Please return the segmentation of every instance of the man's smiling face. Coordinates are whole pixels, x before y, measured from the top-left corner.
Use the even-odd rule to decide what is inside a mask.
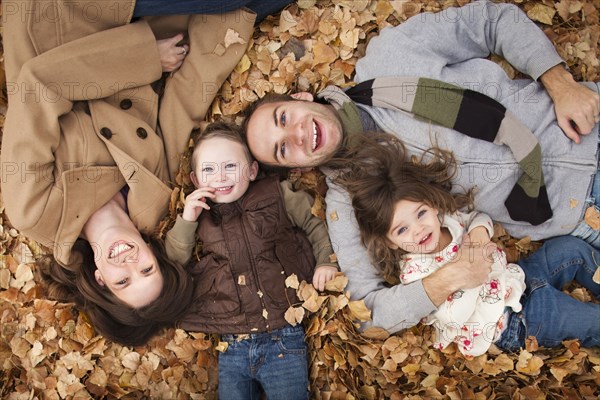
[[[310,101],[297,100],[262,104],[258,107],[248,121],[246,135],[249,148],[258,161],[268,165],[292,168],[298,168],[313,167],[321,165],[331,158],[340,149],[343,137],[341,121],[332,106],[317,103]]]

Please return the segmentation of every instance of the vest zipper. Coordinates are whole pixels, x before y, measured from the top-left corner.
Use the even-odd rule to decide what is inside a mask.
[[[249,238],[248,239],[244,218],[245,220],[245,214],[241,212],[242,218],[240,218],[243,234],[252,270],[252,273],[254,277],[258,291],[256,294],[259,297],[263,312],[268,311],[264,302],[264,292],[257,274],[255,260],[250,250],[251,248]],[[261,314],[261,317],[266,320],[266,328],[268,329],[270,328],[269,319],[264,318],[264,314]],[[258,295],[259,291],[262,295]]]

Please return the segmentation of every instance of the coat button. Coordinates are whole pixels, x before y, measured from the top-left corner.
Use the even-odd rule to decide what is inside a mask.
[[[136,132],[138,137],[142,139],[144,139],[148,136],[147,131],[143,128],[141,127],[136,130]]]
[[[125,110],[127,110],[131,108],[132,106],[132,101],[129,99],[125,99],[120,102],[120,107]]]
[[[112,132],[109,128],[105,127],[100,129],[100,134],[106,138],[106,139],[110,139],[112,136]]]

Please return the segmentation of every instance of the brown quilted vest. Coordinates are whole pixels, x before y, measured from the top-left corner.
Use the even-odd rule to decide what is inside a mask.
[[[284,314],[290,305],[298,302],[294,289],[286,288],[285,279],[292,274],[296,274],[300,280],[311,280],[315,264],[312,249],[305,235],[293,226],[287,215],[279,183],[276,179],[269,178],[251,184],[246,194],[236,202],[227,204],[211,204],[210,212],[203,212],[199,220],[198,235],[203,244],[202,258],[191,269],[196,285],[196,296],[188,314],[180,324],[183,329],[208,333],[233,334],[266,332],[286,326]]]

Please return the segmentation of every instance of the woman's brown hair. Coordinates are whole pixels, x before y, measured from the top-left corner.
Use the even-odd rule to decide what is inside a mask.
[[[362,242],[368,250],[373,262],[378,265],[385,279],[394,283],[398,282],[399,263],[404,252],[390,248],[387,236],[391,226],[395,206],[398,201],[405,200],[424,203],[440,211],[440,218],[443,214],[454,212],[461,208],[473,206],[471,189],[465,193],[451,193],[452,185],[451,180],[456,170],[456,163],[452,153],[435,147],[424,152],[421,157],[409,157],[403,144],[393,135],[382,133],[364,134],[358,143],[346,152],[343,157],[333,160],[328,166],[340,170],[334,180],[349,192],[357,221],[360,229]]]
[[[117,298],[105,287],[99,285],[94,276],[95,266],[92,248],[87,241],[80,238],[72,249],[81,255],[83,261],[79,268],[67,269],[59,265],[55,260],[48,258],[41,263],[40,273],[48,288],[48,296],[56,300],[72,302],[86,314],[97,331],[107,338],[121,344],[135,346],[144,344],[164,327],[172,326],[183,317],[193,299],[194,289],[193,279],[182,266],[169,260],[162,242],[150,236],[143,235],[144,240],[148,243],[155,256],[163,277],[163,288],[158,298],[147,305],[139,308],[134,308],[124,303]]]

